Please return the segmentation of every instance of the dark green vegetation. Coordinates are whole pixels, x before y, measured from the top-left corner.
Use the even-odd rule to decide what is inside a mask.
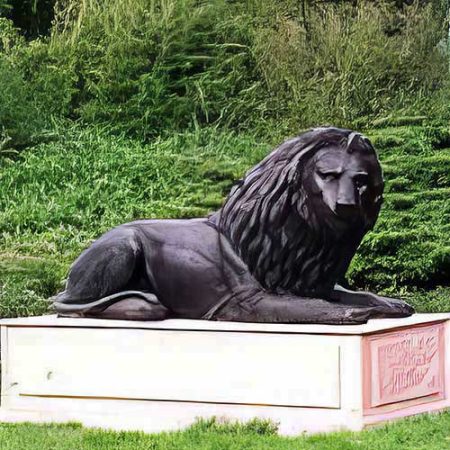
[[[385,200],[380,217],[373,232],[367,235],[354,260],[349,275],[350,280],[357,286],[368,286],[372,289],[382,289],[393,292],[399,292],[410,287],[434,288],[438,285],[450,285],[450,155],[449,132],[449,128],[415,127],[396,127],[372,131],[368,133],[378,149],[383,168],[386,183],[385,192]],[[418,308],[433,312],[450,309],[450,290],[441,289],[436,292],[437,297],[423,297],[423,302],[417,304]]]
[[[219,450],[251,449],[298,450],[406,450],[414,449],[441,450],[450,448],[450,413],[424,416],[399,422],[377,429],[360,433],[338,433],[305,437],[285,438],[276,435],[276,427],[268,422],[254,421],[245,425],[221,424],[215,421],[201,421],[186,431],[174,433],[163,433],[156,435],[146,435],[142,433],[118,433],[84,429],[75,424],[61,426],[57,425],[0,425],[0,440],[2,450],[23,449],[31,450],[49,448],[56,450],[88,449],[105,450],[121,449],[144,450],[168,450],[172,449]]]

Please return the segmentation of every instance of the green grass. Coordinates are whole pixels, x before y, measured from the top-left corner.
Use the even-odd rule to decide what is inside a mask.
[[[121,223],[141,218],[179,218],[204,216],[218,208],[234,182],[272,148],[267,142],[260,142],[253,136],[208,128],[163,136],[148,144],[111,134],[108,129],[97,127],[75,127],[59,131],[56,140],[30,148],[12,159],[0,158],[0,317],[46,313],[48,304],[45,300],[60,289],[69,266],[83,248],[108,229]],[[402,126],[368,131],[379,150],[386,181],[385,203],[375,229],[366,236],[349,270],[348,277],[353,286],[408,298],[420,311],[450,311],[450,291],[448,275],[450,271],[449,225],[450,221],[450,151],[447,147],[449,136],[448,128],[425,126]]]
[[[357,2],[270,0],[263,1],[185,0],[42,0],[12,1],[14,13],[7,15],[0,2],[0,148],[22,148],[47,138],[53,131],[53,118],[80,119],[90,125],[105,124],[128,135],[151,140],[166,130],[192,129],[195,125],[229,127],[243,131],[255,130],[268,136],[281,130],[293,133],[300,127],[329,123],[357,128],[371,123],[378,126],[418,123],[426,116],[440,121],[449,119],[449,54],[445,50],[447,11],[443,1],[437,0],[401,7],[404,2],[361,0]],[[28,41],[16,27],[28,24]],[[42,25],[49,36],[35,35]]]
[[[249,449],[304,450],[442,450],[450,448],[450,412],[437,415],[426,415],[397,422],[379,428],[358,433],[343,432],[324,435],[302,436],[291,438],[281,437],[276,434],[276,426],[268,422],[254,420],[246,424],[222,424],[214,420],[201,420],[189,429],[179,432],[152,434],[146,434],[139,432],[114,432],[83,428],[77,424],[59,425],[38,425],[24,424],[14,425],[0,424],[0,448],[4,450],[33,449],[76,450],[111,450],[115,449],[128,450],[168,450],[172,449],[219,450]]]

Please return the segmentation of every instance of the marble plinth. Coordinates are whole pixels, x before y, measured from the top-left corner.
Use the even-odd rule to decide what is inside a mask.
[[[293,435],[305,432],[321,432],[345,429],[360,430],[367,426],[408,415],[441,410],[450,406],[450,314],[417,314],[409,318],[372,320],[368,324],[355,326],[261,324],[183,320],[168,320],[160,322],[142,322],[57,318],[53,316],[0,320],[2,367],[0,421],[64,422],[77,420],[85,425],[114,429],[155,432],[180,429],[188,426],[201,416],[244,421],[256,417],[271,419],[279,424],[280,433]]]

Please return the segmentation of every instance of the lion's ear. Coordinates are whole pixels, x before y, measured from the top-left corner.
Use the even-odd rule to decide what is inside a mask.
[[[348,153],[352,153],[355,150],[361,148],[361,136],[358,132],[353,132],[348,136],[347,141],[346,149]]]

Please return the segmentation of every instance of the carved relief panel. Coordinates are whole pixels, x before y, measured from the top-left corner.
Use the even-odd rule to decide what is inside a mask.
[[[419,399],[426,401],[442,399],[444,395],[444,324],[440,323],[431,325],[418,327],[406,330],[363,337],[363,348],[364,356],[363,365],[364,387],[364,409],[369,409],[410,400]]]

